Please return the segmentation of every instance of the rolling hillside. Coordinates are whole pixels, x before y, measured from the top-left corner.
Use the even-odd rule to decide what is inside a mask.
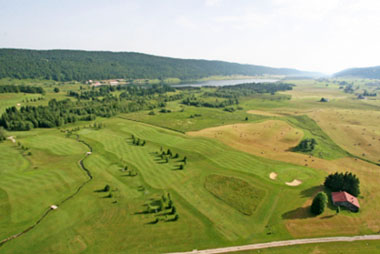
[[[334,74],[335,77],[355,77],[364,78],[379,79],[380,77],[380,66],[376,66],[374,67],[356,68],[352,68],[344,70]]]
[[[0,49],[0,78],[34,78],[51,79],[59,81],[98,79],[125,78],[132,79],[144,78],[148,79],[165,78],[178,78],[182,80],[196,79],[216,75],[261,75],[266,74],[275,75],[298,76],[313,76],[315,73],[300,71],[295,69],[281,68],[273,68],[262,66],[232,63],[220,61],[216,61],[185,59],[180,59],[156,56],[139,53],[127,52],[81,51],[77,50],[36,50],[14,49]]]

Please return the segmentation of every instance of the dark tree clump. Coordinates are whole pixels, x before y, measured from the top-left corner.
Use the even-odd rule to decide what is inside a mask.
[[[309,139],[305,139],[300,142],[297,146],[292,149],[293,151],[298,152],[310,152],[314,150],[317,143],[315,139],[313,138]]]
[[[356,197],[360,194],[360,182],[356,175],[355,175],[350,172],[340,173],[336,172],[336,173],[328,175],[325,180],[324,185],[324,186],[332,191],[345,191]]]

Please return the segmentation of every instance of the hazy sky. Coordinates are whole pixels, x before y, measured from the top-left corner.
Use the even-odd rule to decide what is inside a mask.
[[[289,67],[331,73],[349,67],[380,65],[380,0],[187,0],[59,0],[0,0],[0,47],[44,49],[75,49],[143,52],[158,55],[184,58],[213,59],[278,67]]]

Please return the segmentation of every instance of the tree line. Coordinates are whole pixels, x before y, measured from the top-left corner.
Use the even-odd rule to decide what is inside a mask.
[[[278,91],[292,90],[294,85],[286,83],[274,83],[247,83],[236,85],[218,87],[215,92],[207,92],[203,95],[211,97],[232,98],[236,98],[244,96],[249,96],[253,94],[259,94],[268,93],[273,94]]]
[[[0,118],[0,125],[9,130],[22,131],[29,130],[33,128],[49,128],[58,127],[68,123],[73,123],[79,121],[93,121],[97,116],[104,117],[110,117],[115,115],[118,113],[124,113],[133,112],[146,109],[151,109],[159,106],[158,104],[150,101],[141,100],[139,101],[120,101],[116,98],[112,97],[106,97],[106,98],[87,101],[72,101],[69,99],[58,101],[55,99],[50,100],[47,106],[23,106],[19,109],[15,107],[7,108]]]
[[[222,101],[217,100],[213,101],[208,100],[208,101],[203,100],[193,95],[182,100],[182,104],[190,106],[203,107],[217,108],[221,108],[232,105],[239,104],[239,102],[237,98],[233,99],[221,100]]]
[[[41,94],[45,94],[45,92],[43,88],[42,87],[23,85],[0,85],[0,93],[22,93]]]
[[[159,94],[164,94],[168,92],[174,92],[175,88],[165,84],[155,84],[151,85],[122,85],[112,86],[108,85],[96,87],[92,87],[91,90],[82,91],[78,92],[74,91],[68,91],[68,96],[74,97],[78,99],[85,99],[89,100],[94,98],[107,96],[111,94],[116,91],[122,91],[120,97],[127,99],[132,99],[135,97],[146,97],[148,98],[154,95]]]

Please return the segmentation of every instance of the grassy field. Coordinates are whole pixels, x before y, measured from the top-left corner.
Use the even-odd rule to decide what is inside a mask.
[[[241,122],[248,122],[244,119],[248,118],[249,122],[255,122],[266,118],[258,115],[251,115],[242,110],[237,111],[232,113],[224,111],[221,109],[198,107],[180,105],[178,102],[170,102],[166,108],[171,110],[171,113],[157,113],[154,115],[149,115],[148,111],[125,114],[120,116],[121,118],[133,120],[148,123],[153,125],[167,128],[183,132],[198,130],[209,127]]]
[[[3,239],[32,225],[52,204],[56,204],[75,192],[88,178],[78,163],[90,148],[77,140],[75,135],[66,135],[65,130],[80,127],[75,133],[92,148],[92,154],[84,160],[84,166],[89,169],[93,177],[78,194],[51,213],[34,229],[0,247],[0,253],[161,253],[175,251],[184,251],[295,238],[376,233],[380,231],[379,202],[372,202],[380,197],[380,188],[377,181],[380,175],[377,165],[349,156],[353,154],[377,162],[379,131],[377,109],[380,105],[376,100],[367,101],[355,100],[353,95],[344,93],[335,82],[295,81],[297,88],[282,95],[244,98],[241,103],[241,109],[231,113],[222,109],[184,106],[175,101],[166,103],[172,113],[159,113],[157,109],[154,116],[147,111],[119,115],[112,118],[95,120],[107,126],[98,130],[90,127],[88,122],[65,126],[60,129],[36,129],[26,132],[8,132],[7,136],[14,136],[17,142],[7,140],[0,144],[0,238]],[[343,210],[338,216],[331,202],[323,215],[315,217],[308,211],[313,196],[322,189],[321,184],[327,174],[336,171],[353,171],[361,180],[360,212],[356,214]],[[377,253],[379,246],[378,241],[324,244],[287,247],[261,250],[260,253],[354,253]],[[169,209],[156,213],[144,212],[148,204],[153,204],[169,193],[178,218],[174,221],[167,221],[161,218],[170,218]],[[304,138],[315,138],[318,144],[316,150],[308,155],[289,151]],[[63,84],[58,95],[52,90],[57,83],[47,85],[46,100],[31,103],[46,103],[49,98],[67,98],[66,91],[79,87],[74,84]],[[32,95],[16,94],[4,94],[0,104],[2,110]],[[146,142],[143,147],[132,144],[132,135]],[[300,186],[287,186],[294,179],[301,180]],[[321,96],[331,98],[327,104],[318,102]],[[179,157],[160,154],[168,149]],[[274,180],[269,177],[272,172],[278,174]],[[109,190],[101,191],[107,185],[111,186]]]

